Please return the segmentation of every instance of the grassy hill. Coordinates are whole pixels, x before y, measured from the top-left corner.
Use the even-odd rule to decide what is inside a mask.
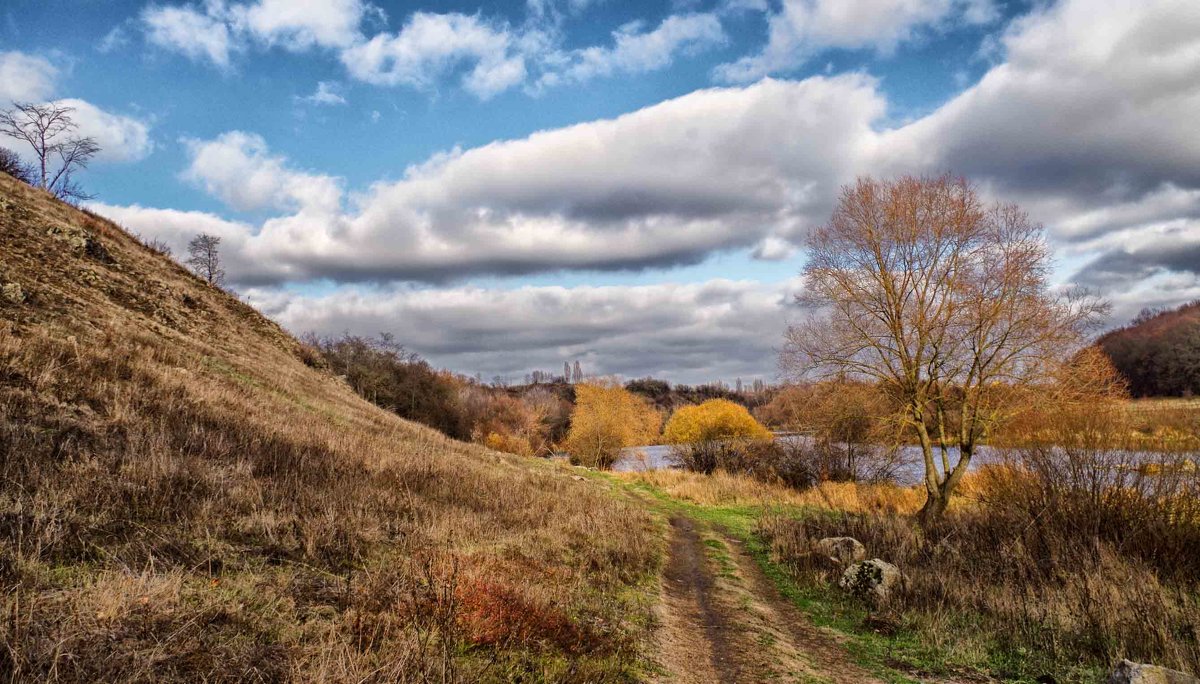
[[[1102,336],[1098,343],[1129,383],[1131,393],[1138,397],[1175,397],[1200,395],[1200,300],[1171,310],[1143,312],[1132,324]]]
[[[649,612],[648,586],[660,563],[660,535],[645,512],[590,480],[578,480],[567,469],[453,441],[364,402],[311,358],[294,338],[236,298],[205,284],[113,224],[63,204],[0,173],[0,678],[9,681],[623,681],[637,679]]]

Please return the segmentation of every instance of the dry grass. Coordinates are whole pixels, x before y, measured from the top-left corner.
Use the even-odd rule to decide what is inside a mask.
[[[18,284],[23,297],[0,299],[0,675],[6,681],[623,681],[636,679],[647,610],[640,583],[656,571],[661,543],[647,514],[559,468],[452,441],[370,405],[328,374],[305,365],[299,343],[249,307],[207,286],[117,228],[0,176],[0,286]]]
[[[884,483],[879,484],[822,482],[809,489],[799,490],[779,484],[768,483],[746,476],[717,471],[710,475],[680,470],[651,470],[619,474],[623,479],[646,482],[674,498],[705,506],[758,505],[777,505],[806,506],[838,511],[861,513],[865,512],[914,513],[922,506],[924,494],[917,488],[900,486]]]
[[[1096,455],[1055,453],[1053,467],[1038,463],[1038,454],[1026,454],[1026,466],[995,466],[975,475],[964,498],[938,525],[921,530],[908,516],[889,514],[793,517],[767,516],[760,526],[776,557],[786,563],[803,584],[826,587],[837,578],[813,547],[821,537],[851,535],[865,544],[869,555],[896,563],[906,575],[906,584],[887,609],[891,621],[912,630],[924,644],[954,662],[965,662],[1010,676],[1052,673],[1061,681],[1087,680],[1088,674],[1070,674],[1074,668],[1101,670],[1124,657],[1200,673],[1200,573],[1194,551],[1200,547],[1200,484],[1191,473],[1179,472],[1167,496],[1162,478],[1108,469],[1086,472]]]

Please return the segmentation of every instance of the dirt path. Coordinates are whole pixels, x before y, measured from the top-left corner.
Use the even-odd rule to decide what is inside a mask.
[[[668,562],[663,578],[663,598],[660,608],[659,654],[664,673],[657,681],[681,684],[785,682],[871,683],[880,681],[848,660],[835,634],[815,627],[779,593],[739,542],[707,529],[685,516],[672,517]]]

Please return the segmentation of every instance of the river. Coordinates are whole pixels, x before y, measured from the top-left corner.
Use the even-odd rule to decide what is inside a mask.
[[[671,457],[672,447],[667,444],[625,448],[613,466],[613,471],[628,472],[677,468]],[[900,447],[899,462],[894,479],[898,484],[907,486],[922,483],[924,473],[920,446],[915,445]],[[1005,461],[1005,451],[990,446],[977,446],[975,455],[968,467],[969,472],[985,465]],[[1126,452],[1117,460],[1129,464],[1161,462],[1163,455],[1152,452]],[[957,461],[958,451],[955,446],[949,449],[951,464]],[[781,435],[776,438],[786,440],[805,438],[795,435]],[[1200,455],[1194,453],[1187,455],[1195,462]],[[1173,458],[1181,455],[1172,453]]]

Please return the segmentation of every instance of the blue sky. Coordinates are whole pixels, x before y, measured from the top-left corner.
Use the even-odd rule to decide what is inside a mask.
[[[136,231],[181,246],[198,231],[222,236],[232,287],[295,332],[391,331],[411,348],[456,371],[512,377],[579,358],[591,372],[658,376],[689,382],[775,377],[774,351],[790,318],[805,233],[828,216],[839,186],[860,174],[965,173],[991,198],[1019,202],[1045,225],[1058,260],[1057,281],[1090,286],[1113,299],[1117,322],[1146,306],[1178,303],[1200,296],[1200,154],[1192,122],[1200,118],[1200,8],[1187,0],[1020,2],[996,0],[743,0],[648,2],[541,0],[489,3],[242,0],[173,1],[9,0],[0,25],[0,100],[63,99],[76,106],[79,124],[107,148],[82,180],[97,197],[93,208]]]

